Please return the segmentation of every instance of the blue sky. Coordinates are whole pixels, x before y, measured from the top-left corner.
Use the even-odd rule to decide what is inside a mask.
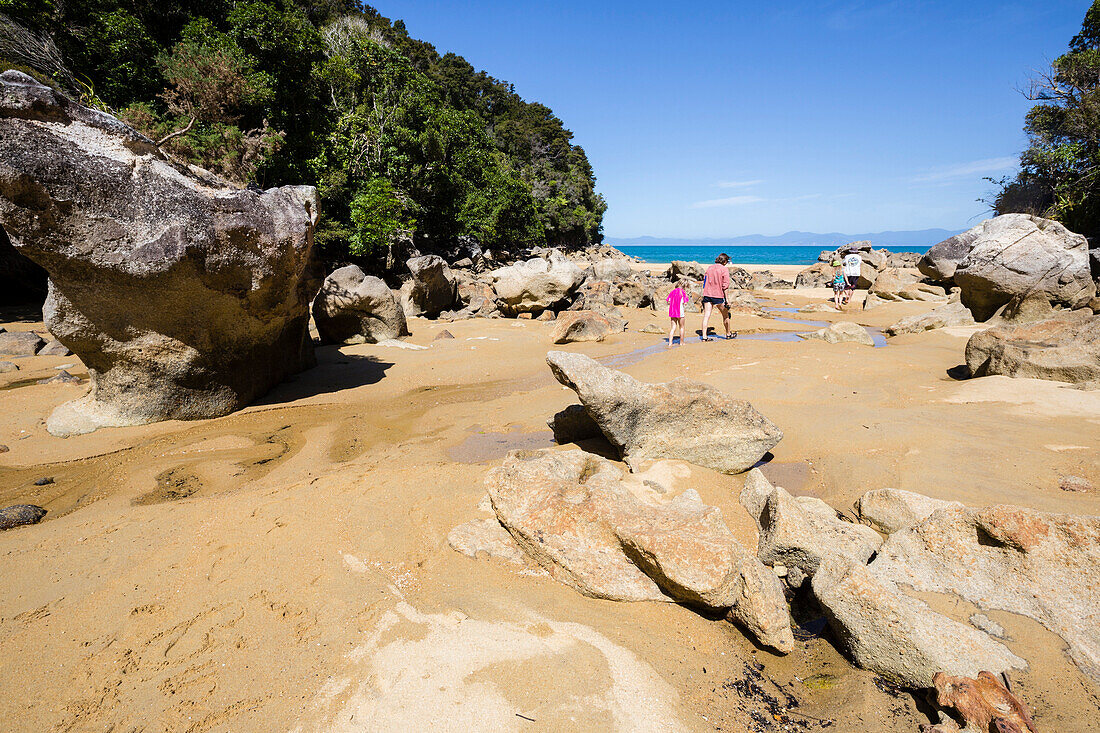
[[[518,94],[551,106],[587,152],[609,206],[604,229],[611,238],[644,235],[702,237],[781,233],[788,230],[859,232],[932,228],[963,229],[981,220],[989,209],[976,200],[992,191],[983,177],[1009,174],[1025,141],[1021,123],[1030,103],[1018,93],[1032,73],[1065,51],[1091,0],[1012,2],[921,0],[898,2],[846,0],[669,3],[559,0],[553,3],[488,0],[461,2],[374,2],[382,15],[404,19],[410,34],[467,58],[476,67],[515,84]]]

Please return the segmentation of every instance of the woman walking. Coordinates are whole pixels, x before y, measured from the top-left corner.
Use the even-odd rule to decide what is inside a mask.
[[[703,318],[701,340],[710,342],[711,338],[708,333],[710,319],[713,307],[717,307],[722,315],[725,339],[731,338],[730,323],[730,315],[727,299],[727,292],[731,284],[730,274],[726,266],[729,261],[729,256],[723,252],[715,259],[715,263],[706,270],[704,281],[703,296]]]

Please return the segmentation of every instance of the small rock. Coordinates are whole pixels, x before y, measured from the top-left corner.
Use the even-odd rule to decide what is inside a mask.
[[[54,483],[54,479],[51,477],[42,477],[35,480],[34,483],[35,486],[44,486],[49,485]]]
[[[23,332],[7,332],[0,334],[0,354],[29,356],[35,354],[45,345],[45,341],[33,332],[25,331]]]
[[[783,578],[787,577],[788,573],[788,569],[783,564],[777,564],[771,567],[775,573],[777,577]]]
[[[56,340],[51,340],[36,353],[41,356],[69,356],[73,353],[67,347]]]
[[[535,320],[543,322],[551,322],[556,320],[556,314],[551,310],[544,310]]]
[[[39,380],[38,384],[51,384],[55,383],[74,384],[79,383],[80,379],[74,376],[65,370],[61,370],[56,376],[47,379]]]
[[[805,339],[820,339],[832,344],[850,342],[874,347],[874,341],[870,334],[860,325],[850,322],[839,322],[814,332],[806,334],[799,334]]]
[[[654,323],[649,323],[640,329],[642,333],[653,334],[661,334],[665,333],[664,329],[660,326]]]
[[[1064,491],[1077,492],[1093,492],[1093,485],[1088,479],[1077,476],[1063,476],[1060,480],[1059,485],[1060,489]]]
[[[39,506],[23,504],[9,506],[0,510],[0,531],[10,529],[15,527],[37,523],[47,514],[47,510]]]
[[[7,373],[17,371],[19,370],[19,366],[13,362],[7,361],[0,361],[0,373]]]
[[[587,341],[602,341],[616,330],[609,319],[593,311],[569,311],[562,314],[557,320],[551,336],[553,343],[558,344]]]
[[[529,312],[518,313],[517,318],[520,320],[533,320],[533,313]]]
[[[9,452],[10,448],[6,445],[0,444],[0,453],[4,453]]]
[[[985,615],[980,613],[975,613],[969,617],[970,623],[977,628],[997,638],[1005,639],[1007,636],[1002,626],[992,619]]]
[[[447,330],[443,330],[435,336],[434,341],[442,340],[452,340],[455,338],[453,334]]]

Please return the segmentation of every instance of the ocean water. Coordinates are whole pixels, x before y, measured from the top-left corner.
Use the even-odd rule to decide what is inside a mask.
[[[820,246],[734,245],[725,246],[717,245],[673,244],[675,245],[621,245],[616,248],[626,254],[638,257],[646,262],[669,262],[673,260],[695,261],[705,264],[712,263],[717,255],[725,251],[730,257],[732,263],[745,264],[792,265],[808,266],[816,263],[820,253],[829,248]],[[884,245],[892,251],[908,251],[924,254],[930,247],[900,247],[894,248]]]

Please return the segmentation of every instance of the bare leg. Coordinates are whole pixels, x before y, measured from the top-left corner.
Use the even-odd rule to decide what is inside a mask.
[[[673,318],[671,321],[670,331],[669,331],[667,348],[672,348],[674,335],[676,330],[677,320]]]
[[[731,337],[730,321],[731,313],[727,304],[725,307],[721,307],[721,311],[723,320],[723,324],[725,335],[727,339]]]
[[[711,316],[713,304],[709,302],[704,302],[703,307],[702,340],[708,340],[708,334],[709,320]]]

